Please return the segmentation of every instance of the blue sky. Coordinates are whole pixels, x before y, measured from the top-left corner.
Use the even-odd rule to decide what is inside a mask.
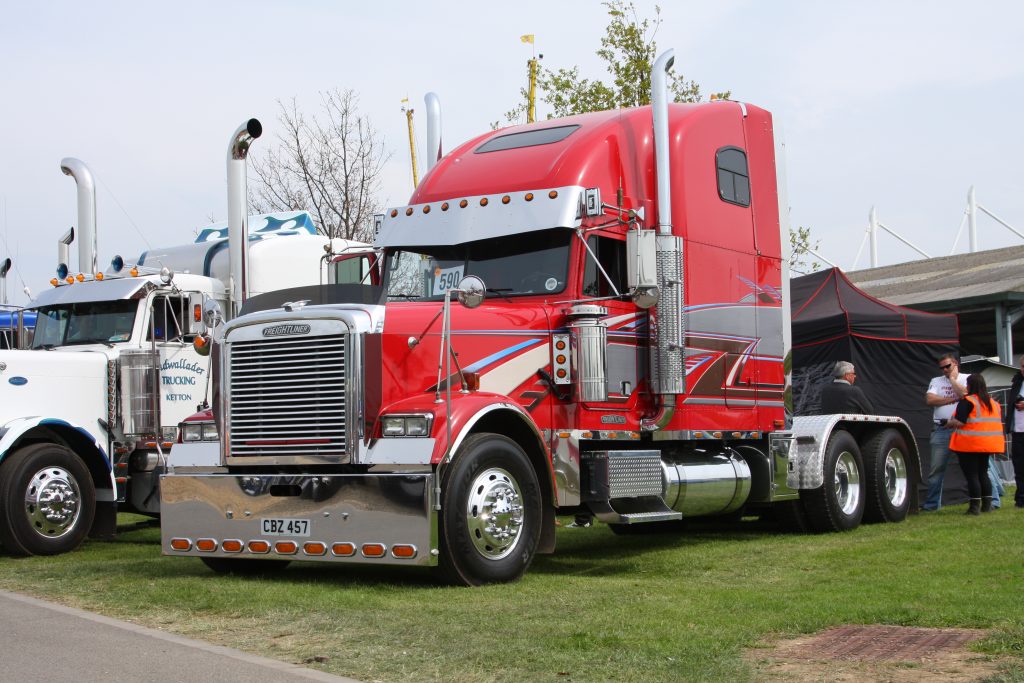
[[[0,93],[0,255],[16,259],[7,290],[12,301],[23,303],[22,280],[36,293],[47,286],[56,261],[55,241],[76,219],[74,181],[59,172],[59,159],[70,155],[85,160],[97,178],[99,261],[190,240],[197,226],[226,218],[225,152],[230,133],[251,115],[264,122],[265,142],[275,133],[276,100],[296,97],[301,109],[315,109],[319,90],[353,88],[393,155],[386,170],[382,196],[386,204],[402,204],[412,189],[402,97],[413,100],[420,153],[425,146],[422,94],[434,90],[441,98],[446,149],[484,130],[515,103],[531,50],[518,37],[532,32],[547,67],[579,65],[585,77],[604,76],[594,52],[608,19],[600,3],[583,1],[498,3],[196,2],[172,3],[63,2],[8,3],[0,20]],[[658,47],[676,49],[676,69],[709,92],[730,89],[734,97],[770,109],[786,131],[792,224],[810,227],[823,256],[851,270],[873,205],[884,223],[934,256],[950,253],[972,184],[979,202],[1024,233],[1024,140],[1018,120],[1024,97],[1023,6],[1012,2],[868,2],[664,2]],[[979,220],[979,246],[984,249],[1021,243],[1020,239],[987,217]],[[917,253],[884,234],[879,239],[882,264],[913,260]],[[641,15],[653,16],[654,2],[640,1]],[[866,247],[856,267],[868,265]]]

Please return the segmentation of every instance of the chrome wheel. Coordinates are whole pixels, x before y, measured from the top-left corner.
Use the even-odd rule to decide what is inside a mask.
[[[521,491],[518,483],[508,472],[500,468],[490,468],[483,471],[474,479],[469,491],[466,510],[467,525],[472,543],[480,555],[490,560],[499,560],[512,553],[519,542],[524,521],[524,511]]]
[[[81,513],[82,505],[80,486],[74,476],[64,468],[54,466],[39,470],[31,478],[25,491],[25,511],[29,524],[37,533],[48,538],[60,538],[73,529]]]
[[[908,481],[907,466],[902,452],[898,449],[892,448],[886,453],[884,468],[884,484],[886,496],[894,507],[901,507],[906,498],[908,489]]]
[[[857,508],[860,500],[861,485],[860,480],[860,471],[855,457],[850,451],[843,451],[838,457],[834,473],[834,482],[836,498],[844,515],[852,515]]]

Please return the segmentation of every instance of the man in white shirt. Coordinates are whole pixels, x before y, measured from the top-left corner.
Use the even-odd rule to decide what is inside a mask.
[[[951,456],[949,445],[953,430],[945,425],[948,420],[953,417],[957,402],[966,395],[966,382],[968,375],[959,373],[958,362],[953,354],[945,354],[937,361],[942,375],[931,380],[926,395],[926,403],[933,408],[933,430],[930,438],[931,452],[931,464],[928,482],[928,491],[922,510],[935,511],[941,508],[941,500],[945,473]]]

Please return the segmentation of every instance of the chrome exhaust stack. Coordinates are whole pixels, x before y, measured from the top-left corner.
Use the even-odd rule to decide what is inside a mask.
[[[654,134],[658,213],[656,244],[659,297],[655,309],[655,337],[651,362],[651,384],[653,392],[659,396],[659,410],[655,416],[642,421],[643,430],[650,431],[661,429],[670,422],[675,410],[676,396],[685,392],[685,375],[683,263],[683,248],[682,239],[672,234],[671,177],[670,169],[667,73],[674,63],[674,50],[668,50],[659,56],[652,69],[651,80],[652,125]]]
[[[424,98],[427,114],[427,166],[428,172],[442,158],[441,128],[441,111],[439,99],[436,93],[428,92]]]
[[[74,227],[71,227],[67,232],[58,239],[58,256],[57,260],[58,266],[58,276],[62,270],[70,271],[70,245],[74,242],[75,232]]]
[[[236,315],[248,296],[248,255],[249,251],[248,238],[247,167],[246,159],[252,142],[262,135],[262,124],[253,117],[240,126],[232,135],[227,155],[228,212],[230,283],[232,315]]]
[[[74,178],[77,186],[79,257],[78,267],[80,272],[92,274],[97,273],[96,195],[94,179],[86,164],[78,159],[69,157],[62,159],[60,166],[63,173]],[[63,263],[67,264],[67,254],[65,251]],[[69,239],[65,244],[71,244]]]

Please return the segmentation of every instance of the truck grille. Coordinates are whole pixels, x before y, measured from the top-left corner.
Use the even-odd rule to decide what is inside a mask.
[[[230,348],[229,456],[234,457],[259,456],[342,456],[346,454],[347,405],[346,386],[346,334],[284,339],[232,342]]]

